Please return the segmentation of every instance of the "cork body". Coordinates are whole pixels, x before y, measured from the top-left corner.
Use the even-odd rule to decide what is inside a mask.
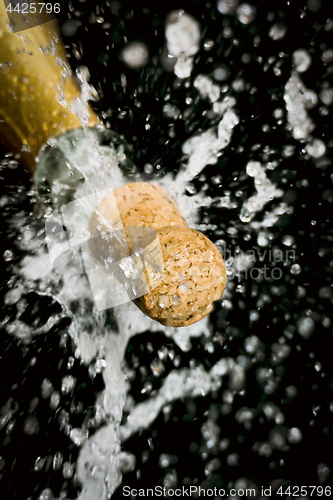
[[[225,267],[221,254],[212,242],[201,233],[188,227],[176,204],[161,187],[147,183],[134,183],[120,187],[104,199],[94,213],[90,221],[89,230],[93,238],[88,242],[94,255],[106,260],[110,257],[115,260],[137,252],[142,248],[148,248],[149,258],[145,260],[145,275],[149,288],[149,292],[132,300],[142,311],[161,324],[175,327],[193,324],[203,318],[211,311],[213,302],[221,297],[226,284],[226,274]],[[113,234],[114,229],[117,237],[98,237],[98,232],[107,235]],[[163,269],[156,273],[156,261]],[[155,232],[149,232],[149,228]]]

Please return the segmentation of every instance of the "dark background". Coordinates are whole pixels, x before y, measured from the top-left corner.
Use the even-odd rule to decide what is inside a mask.
[[[205,397],[175,402],[166,418],[161,414],[150,428],[125,443],[125,449],[135,454],[137,460],[136,471],[124,475],[123,484],[135,488],[162,485],[167,472],[177,471],[177,486],[196,484],[205,487],[234,487],[234,481],[242,477],[259,486],[332,485],[332,474],[321,474],[323,464],[332,469],[332,428],[333,394],[330,314],[332,309],[332,294],[318,291],[332,285],[332,203],[333,199],[331,157],[333,142],[329,114],[325,116],[318,105],[309,112],[316,124],[315,136],[325,141],[327,150],[324,161],[313,160],[305,154],[304,145],[294,140],[286,127],[284,87],[291,74],[293,51],[299,48],[307,49],[313,58],[311,68],[301,76],[306,86],[319,93],[326,81],[332,87],[332,67],[321,60],[322,51],[332,45],[332,31],[326,30],[330,1],[317,2],[318,11],[309,10],[305,1],[262,1],[257,3],[256,19],[249,25],[242,25],[235,16],[223,16],[212,2],[193,1],[145,2],[79,2],[63,3],[59,20],[72,69],[85,64],[101,99],[92,105],[100,116],[133,145],[134,160],[141,171],[147,162],[154,166],[152,178],[180,168],[182,157],[181,146],[188,137],[214,124],[214,119],[202,113],[210,106],[200,99],[192,83],[198,73],[211,74],[221,63],[229,68],[228,86],[240,75],[249,86],[243,93],[228,92],[236,97],[240,122],[224,155],[216,166],[207,166],[204,171],[211,196],[222,195],[224,190],[243,190],[237,209],[227,210],[215,207],[203,210],[201,215],[219,228],[218,233],[206,232],[213,241],[223,237],[230,248],[259,249],[255,233],[239,221],[240,206],[253,192],[253,180],[242,174],[249,159],[264,161],[264,146],[269,145],[272,150],[270,161],[277,160],[280,165],[268,175],[284,190],[284,200],[293,207],[293,213],[283,215],[272,229],[273,239],[271,245],[286,250],[281,241],[284,235],[294,235],[295,252],[302,271],[294,277],[290,272],[290,263],[279,263],[284,276],[278,283],[269,279],[243,280],[244,290],[232,296],[232,309],[223,308],[219,302],[211,316],[212,338],[195,339],[191,352],[184,353],[161,333],[146,332],[131,339],[126,357],[129,368],[138,365],[146,368],[136,374],[130,393],[137,402],[151,395],[174,366],[170,359],[161,378],[155,377],[148,366],[164,344],[180,358],[180,367],[187,367],[192,360],[208,369],[223,356],[235,357],[245,353],[244,340],[254,334],[260,339],[264,355],[246,372],[246,389],[243,395],[235,393],[233,404],[226,405],[221,399],[225,387]],[[54,454],[59,451],[74,464],[79,451],[59,427],[63,409],[70,413],[70,424],[77,427],[94,415],[95,396],[104,388],[101,376],[91,379],[86,368],[77,359],[69,370],[67,364],[75,349],[66,335],[69,319],[46,334],[35,338],[27,345],[4,331],[0,342],[1,396],[2,416],[8,415],[9,405],[13,410],[11,418],[0,421],[0,468],[2,497],[21,500],[37,498],[44,488],[51,488],[56,497],[66,490],[68,498],[74,498],[80,489],[75,480],[66,481],[52,463]],[[173,9],[184,9],[201,23],[203,39],[188,86],[161,66],[160,56],[164,43],[164,24],[167,14]],[[13,170],[2,162],[1,195],[9,195],[10,201],[1,211],[4,232],[1,241],[2,251],[13,250],[14,258],[2,266],[2,296],[13,286],[11,265],[17,265],[23,256],[16,243],[18,232],[9,221],[22,212],[31,220],[36,214],[30,194],[29,176],[20,166]],[[278,427],[285,436],[288,428],[297,427],[302,433],[302,442],[274,448],[269,456],[259,453],[257,444],[269,441],[277,426],[275,421],[266,417],[264,409],[266,403],[277,405],[284,416],[284,422]],[[131,70],[118,59],[126,39],[146,42],[150,52],[150,63],[141,70]],[[79,380],[74,393],[62,397],[58,410],[50,410],[48,400],[41,399],[40,388],[44,378],[49,378],[56,389],[60,390],[62,376],[72,374]],[[43,323],[59,306],[50,298],[42,298],[33,291],[28,295],[24,320],[29,324]],[[201,428],[209,415],[221,429],[220,440],[229,439],[227,451],[216,447],[205,452]],[[278,362],[272,360],[272,347],[282,335],[290,347],[289,357]],[[296,328],[299,318],[310,316],[316,325],[309,339],[299,335]],[[162,110],[167,94],[184,115],[178,120],[166,118]],[[273,41],[268,35],[269,27],[277,22],[287,26],[287,33],[281,41]],[[254,417],[248,429],[234,417],[243,406],[254,410]],[[27,436],[23,429],[28,413],[38,419],[39,431],[35,436]],[[270,368],[274,389],[270,394],[258,376],[258,368]],[[272,66],[264,70],[268,57],[282,54],[281,76],[275,76]],[[179,460],[165,470],[158,465],[161,453],[173,454]],[[15,307],[2,306],[1,319],[5,322],[16,314]],[[291,158],[281,158],[282,146],[293,143],[296,151]],[[257,299],[265,295],[257,322],[250,321],[250,311],[258,310]],[[205,476],[205,465],[216,457],[220,464],[215,471]],[[273,112],[277,108],[284,109],[283,124],[277,127]],[[222,190],[209,181],[217,172],[223,175]],[[46,458],[41,471],[33,470],[38,456]],[[81,413],[69,412],[73,402],[84,404]],[[231,26],[234,36],[223,39],[222,27]],[[238,465],[231,466],[226,458],[233,453],[238,454]],[[214,47],[207,52],[202,45],[207,38],[215,41]],[[211,354],[204,348],[208,341],[213,342],[216,351]],[[226,230],[231,227],[237,228],[237,235],[230,238]],[[241,62],[244,51],[251,55],[250,63]],[[149,382],[152,390],[142,394],[142,387]],[[259,35],[262,42],[255,48],[253,38]],[[171,123],[175,131],[175,138],[168,136]],[[197,179],[194,183],[198,190],[204,181]],[[186,96],[193,99],[191,106],[184,103]],[[148,113],[150,130],[144,130]],[[263,131],[262,124],[271,125],[268,132]],[[121,74],[126,76],[126,86],[122,84]],[[122,496],[120,488],[113,498]],[[265,261],[258,265],[273,265]],[[7,152],[1,149],[0,158]]]

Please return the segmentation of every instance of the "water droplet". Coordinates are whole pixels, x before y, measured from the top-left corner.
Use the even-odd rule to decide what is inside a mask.
[[[52,409],[56,409],[58,406],[60,402],[60,393],[58,391],[54,391],[51,396],[50,401],[50,406]]]
[[[299,275],[301,273],[301,269],[302,270],[300,265],[298,264],[294,264],[292,265],[290,270],[291,274],[295,275]]]
[[[306,145],[306,150],[311,157],[315,158],[319,158],[323,156],[325,154],[326,150],[326,146],[324,142],[322,140],[318,139],[314,139]]]
[[[187,183],[186,187],[186,191],[190,194],[196,194],[197,191],[195,187],[192,183],[188,182],[190,183]]]
[[[242,208],[240,214],[240,220],[245,223],[246,223],[250,222],[253,216],[253,214],[243,207]]]
[[[70,431],[70,438],[73,442],[75,444],[78,446],[81,446],[87,439],[89,435],[88,431],[79,428],[75,428]]]
[[[13,260],[14,256],[14,254],[12,250],[6,250],[5,252],[4,250],[3,257],[6,262]]]
[[[311,57],[306,50],[302,49],[299,49],[294,52],[292,57],[296,70],[300,73],[304,72],[308,70],[310,66],[312,61]]]
[[[37,500],[50,500],[54,499],[54,496],[52,490],[49,488],[47,488],[43,490],[40,495],[39,495]]]
[[[233,14],[236,10],[239,4],[239,0],[219,0],[217,4],[217,9],[223,14]]]
[[[25,420],[24,425],[24,431],[27,435],[31,435],[36,434],[39,432],[39,424],[37,419],[33,416],[30,416]]]
[[[53,459],[53,469],[55,470],[59,470],[61,467],[63,459],[63,456],[61,452],[56,452]]]
[[[69,479],[73,476],[75,467],[75,464],[71,464],[70,462],[65,462],[63,466],[63,476],[65,479]]]
[[[256,9],[254,6],[247,4],[241,4],[237,9],[236,14],[238,19],[241,23],[246,25],[251,23],[254,19],[255,17]]]
[[[214,47],[215,43],[214,41],[209,39],[210,40],[205,40],[203,45],[205,50],[208,51],[212,49]]]
[[[302,439],[302,434],[300,430],[298,428],[294,427],[295,428],[288,429],[287,436],[288,441],[293,444],[299,443]]]
[[[286,34],[287,30],[287,28],[285,25],[281,24],[274,24],[269,30],[269,37],[273,40],[277,41],[283,39]]]
[[[173,295],[171,299],[171,303],[174,305],[178,305],[180,303],[180,299],[178,295]]]
[[[34,465],[34,469],[36,472],[40,471],[43,467],[45,463],[45,458],[39,457],[38,457],[35,462]]]
[[[297,330],[299,334],[305,338],[309,338],[314,329],[315,325],[315,323],[313,319],[309,317],[301,317],[297,322]]]
[[[163,297],[162,295],[159,301],[159,307],[163,308],[162,309],[166,308],[169,304],[169,299],[167,295],[163,295]]]
[[[291,235],[285,235],[284,237],[283,235],[282,241],[283,245],[289,247],[293,245],[295,241],[295,238]]]
[[[68,375],[62,378],[61,388],[61,392],[64,394],[67,394],[73,390],[76,384],[76,378],[70,375]]]
[[[161,360],[159,359],[155,359],[150,365],[152,371],[155,376],[157,377],[163,374],[163,373],[165,369],[163,364]]]
[[[333,49],[330,48],[323,51],[322,56],[321,58],[324,63],[329,63],[333,61]]]
[[[145,173],[149,174],[153,173],[153,169],[154,170],[152,165],[148,163],[144,165],[144,169]]]

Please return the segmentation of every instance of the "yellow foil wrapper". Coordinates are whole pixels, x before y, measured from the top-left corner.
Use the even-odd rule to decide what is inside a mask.
[[[81,123],[77,115],[69,110],[69,105],[80,96],[79,89],[71,75],[70,69],[66,61],[66,54],[60,38],[56,22],[52,21],[14,34],[8,25],[8,18],[4,3],[0,0],[0,139],[11,151],[21,153],[21,161],[30,171],[34,170],[36,156],[42,147],[50,137],[58,135],[70,129],[81,127]],[[88,127],[97,124],[97,118],[93,111],[89,110]]]

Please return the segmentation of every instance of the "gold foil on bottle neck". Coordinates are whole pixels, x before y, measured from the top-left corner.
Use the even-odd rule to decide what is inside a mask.
[[[70,69],[66,61],[66,56],[55,21],[51,21],[15,34],[10,31],[4,3],[0,0],[0,138],[11,151],[20,153],[22,163],[26,165],[30,171],[34,170],[36,156],[42,147],[50,137],[58,135],[70,129],[81,127],[81,123],[77,115],[69,110],[69,105],[81,95],[79,89],[70,73]],[[92,126],[97,123],[97,118],[93,111],[89,108],[89,119],[87,125]]]

